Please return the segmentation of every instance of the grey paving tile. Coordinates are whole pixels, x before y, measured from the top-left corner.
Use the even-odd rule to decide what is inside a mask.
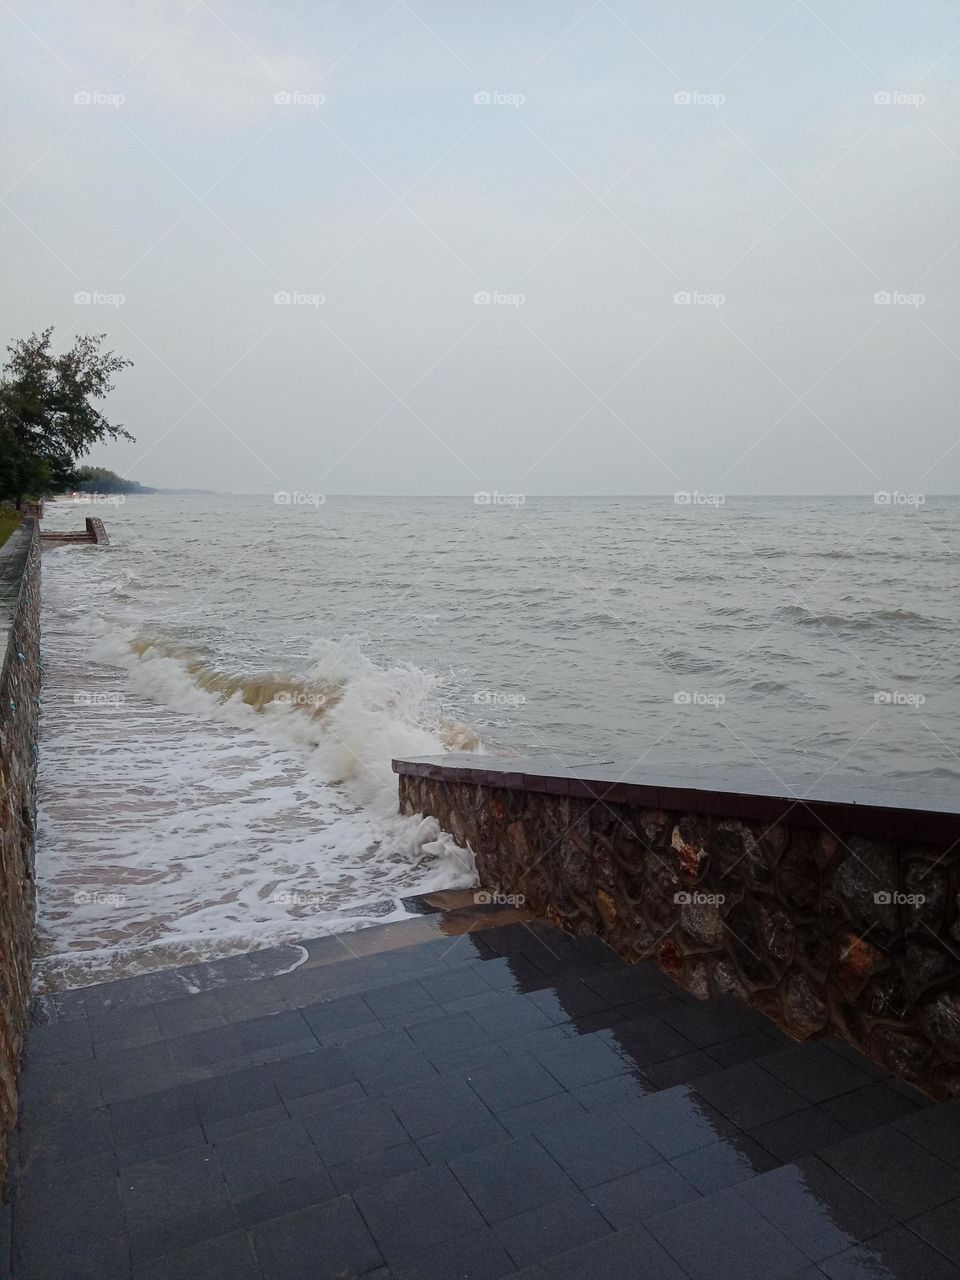
[[[451,1160],[450,1167],[488,1222],[494,1222],[538,1206],[575,1191],[575,1185],[547,1151],[531,1136],[484,1148]]]
[[[455,1046],[448,1049],[435,1048],[426,1055],[436,1071],[441,1072],[476,1070],[505,1060],[509,1056],[501,1043],[489,1041],[464,1048]]]
[[[661,1162],[662,1157],[635,1129],[619,1120],[616,1115],[585,1114],[581,1117],[563,1121],[537,1131],[537,1139],[580,1188],[594,1185]]]
[[[449,1170],[441,1166],[430,1166],[359,1190],[355,1198],[369,1228],[388,1262],[414,1256],[433,1246],[484,1226],[480,1213]]]
[[[810,1260],[779,1231],[739,1196],[734,1188],[680,1206],[646,1223],[648,1229],[692,1280],[785,1280],[803,1270]]]
[[[951,1201],[908,1221],[906,1225],[915,1233],[947,1257],[960,1269],[960,1199]]]
[[[39,1188],[18,1196],[13,1209],[13,1268],[15,1274],[32,1277],[87,1276],[117,1274],[118,1261],[129,1256],[124,1234],[124,1220],[115,1177],[102,1177],[73,1183]]]
[[[777,1167],[778,1161],[767,1151],[745,1135],[736,1135],[678,1157],[671,1163],[704,1196],[755,1177]]]
[[[324,1167],[302,1120],[288,1120],[284,1122],[218,1141],[217,1148],[224,1177],[233,1196],[247,1195],[266,1185],[281,1182],[288,1178],[320,1174]]]
[[[852,1134],[837,1120],[819,1107],[809,1107],[795,1112],[750,1130],[749,1134],[783,1163],[795,1160],[842,1141]]]
[[[475,1019],[473,1015],[465,1013],[445,1018],[441,1023],[431,1022],[417,1025],[408,1029],[407,1033],[423,1052],[439,1049],[447,1051],[454,1047],[462,1049],[486,1043],[493,1038]]]
[[[738,1193],[799,1248],[813,1261],[818,1263],[895,1224],[881,1207],[816,1157],[811,1156],[768,1173],[739,1186]]]
[[[503,1247],[496,1234],[488,1227],[437,1244],[405,1261],[397,1262],[392,1269],[395,1280],[450,1280],[455,1277],[459,1280],[495,1280],[512,1274],[515,1269],[514,1263]]]
[[[41,1063],[67,1063],[91,1058],[95,1052],[88,1019],[81,1018],[67,1021],[55,1021],[43,1026],[31,1027],[28,1032],[22,1062],[27,1066],[34,1061]]]
[[[594,1083],[636,1070],[633,1060],[624,1054],[611,1032],[598,1032],[589,1035],[567,1040],[545,1049],[535,1050],[533,1056],[555,1076],[565,1088],[572,1089]]]
[[[304,1096],[322,1093],[356,1082],[354,1070],[340,1049],[326,1047],[263,1065],[263,1076],[270,1081],[285,1102]]]
[[[350,1102],[359,1101],[367,1096],[359,1082],[354,1080],[340,1086],[292,1097],[286,1096],[284,1105],[291,1115],[304,1116],[320,1114],[333,1110]]]
[[[739,1036],[712,1044],[709,1049],[709,1055],[722,1067],[735,1065],[747,1061],[759,1061],[774,1053],[791,1047],[793,1043],[789,1038],[781,1033],[771,1024],[769,1028],[751,1031]]]
[[[168,1001],[155,1006],[147,1006],[163,1036],[176,1036],[226,1025],[227,1020],[220,1002],[213,993],[200,992],[196,994]]]
[[[960,1172],[943,1162],[897,1129],[887,1126],[855,1136],[820,1152],[820,1158],[900,1220],[914,1217],[960,1195]]]
[[[461,1075],[448,1074],[421,1081],[384,1095],[384,1100],[393,1108],[404,1127],[413,1139],[419,1139],[455,1126],[482,1122],[490,1116],[489,1110]]]
[[[409,1142],[408,1136],[392,1108],[380,1098],[367,1098],[362,1101],[347,1104],[332,1112],[306,1117],[304,1123],[325,1165],[342,1164],[349,1160],[392,1146]]]
[[[549,1071],[531,1057],[524,1055],[517,1055],[465,1073],[465,1077],[473,1090],[495,1112],[507,1110],[563,1091],[563,1087]]]
[[[498,1113],[500,1123],[514,1138],[534,1133],[559,1122],[585,1116],[586,1110],[571,1093],[558,1093],[544,1099],[525,1104],[519,1107]]]
[[[610,1006],[627,1005],[647,996],[659,994],[665,990],[663,977],[655,966],[647,965],[630,966],[617,959],[584,969],[580,975],[585,983]]]
[[[176,1089],[111,1103],[108,1110],[110,1124],[117,1147],[129,1146],[195,1127],[197,1123],[197,1114],[191,1098],[184,1090]]]
[[[704,1048],[745,1035],[752,1031],[765,1029],[768,1024],[762,1016],[733,998],[724,998],[682,1005],[670,1004],[663,1013],[663,1019],[677,1030],[695,1047]]]
[[[752,1129],[787,1114],[804,1109],[807,1104],[803,1097],[766,1072],[756,1063],[748,1062],[719,1071],[694,1082],[695,1090],[719,1111],[744,1129]]]
[[[960,1168],[960,1098],[912,1112],[893,1121],[893,1126],[955,1168]]]
[[[229,1234],[238,1230],[241,1224],[233,1206],[225,1201],[194,1213],[164,1218],[132,1231],[129,1235],[130,1253],[135,1270],[149,1261],[190,1247],[205,1241]]]
[[[258,1111],[274,1106],[281,1100],[270,1074],[270,1067],[258,1066],[244,1069],[190,1085],[187,1091],[196,1109],[198,1118],[202,1124]]]
[[[407,982],[393,985],[370,991],[365,993],[364,1000],[374,1015],[379,1018],[384,1016],[412,1012],[436,1006],[437,1002],[418,981],[412,980]]]
[[[665,1089],[680,1084],[688,1084],[696,1079],[719,1069],[723,1066],[732,1064],[720,1062],[704,1050],[694,1050],[666,1059],[661,1062],[645,1064],[643,1068],[643,1074],[657,1089]]]
[[[441,973],[420,979],[420,986],[438,1003],[442,1004],[478,995],[489,994],[491,988],[471,966]]]
[[[537,991],[530,992],[525,998],[538,1007],[553,1023],[576,1019],[610,1008],[606,1000],[578,976],[566,978],[559,978],[549,986]]]
[[[292,1043],[316,1044],[316,1040],[300,1010],[285,1010],[233,1024],[243,1051],[253,1053]]]
[[[154,1006],[116,1009],[92,1014],[86,1020],[97,1053],[122,1049],[155,1042],[163,1034]]]
[[[573,1089],[571,1095],[589,1111],[598,1113],[612,1110],[629,1109],[637,1102],[657,1091],[647,1079],[645,1074],[633,1070],[626,1073],[591,1084]]]
[[[25,1167],[53,1164],[113,1151],[113,1138],[106,1109],[99,1108],[94,1110],[82,1111],[71,1117],[58,1118],[58,1123],[41,1127],[29,1124],[21,1125],[18,1151],[20,1164]]]
[[[312,1031],[316,1034],[335,1032],[374,1021],[376,1017],[360,995],[351,995],[310,1004],[302,1009],[302,1015]]]
[[[691,1041],[659,1017],[650,1015],[644,1015],[617,1026],[615,1032],[617,1040],[638,1067],[661,1062],[666,1059],[688,1053],[695,1047]]]
[[[685,1280],[686,1276],[663,1248],[645,1228],[637,1226],[608,1235],[555,1257],[547,1258],[537,1270],[544,1280],[581,1280],[585,1277],[595,1280]]]
[[[672,1159],[737,1133],[737,1126],[702,1099],[696,1092],[686,1086],[677,1086],[645,1098],[621,1114],[665,1158]]]
[[[207,1120],[202,1128],[206,1138],[210,1143],[216,1143],[233,1136],[268,1127],[284,1122],[290,1117],[287,1110],[281,1103],[266,1108],[219,1120]]]
[[[700,1193],[669,1162],[662,1162],[587,1189],[586,1196],[612,1225],[619,1230],[659,1215],[699,1197]]]
[[[361,1041],[345,1045],[341,1052],[367,1093],[386,1093],[416,1081],[435,1077],[438,1073],[427,1057],[411,1038],[407,1030],[385,1031],[366,1037]],[[422,1028],[410,1028],[415,1032]]]
[[[134,1280],[259,1280],[260,1272],[248,1238],[244,1232],[236,1232],[199,1243],[157,1259],[134,1270]]]
[[[243,1060],[246,1053],[236,1024],[226,1024],[222,1026],[213,1026],[181,1036],[172,1037],[162,1042],[175,1068],[189,1068]]]
[[[486,1118],[477,1123],[457,1125],[420,1140],[418,1145],[428,1163],[442,1163],[464,1154],[504,1142],[511,1136],[505,1127],[491,1113]]]
[[[223,1178],[216,1149],[206,1146],[125,1168],[119,1181],[120,1195],[128,1225],[131,1231],[141,1231],[160,1222],[218,1208],[228,1203],[227,1188]]]
[[[821,1270],[831,1280],[956,1280],[956,1266],[922,1241],[905,1227],[898,1226],[821,1263]]]
[[[492,1040],[501,1040],[550,1027],[554,1023],[545,1013],[523,995],[513,994],[501,994],[489,1001],[479,1002],[471,1011],[471,1015]]]
[[[861,1133],[912,1114],[918,1110],[918,1103],[895,1087],[883,1081],[879,1081],[830,1099],[821,1104],[823,1110],[842,1124],[850,1132]]]
[[[249,1233],[265,1280],[331,1280],[341,1280],[342,1276],[363,1275],[377,1267],[383,1259],[352,1198],[343,1196],[255,1225]]]
[[[20,1196],[48,1192],[59,1186],[65,1186],[73,1183],[116,1178],[118,1163],[115,1154],[111,1152],[101,1152],[95,1155],[74,1158],[58,1162],[43,1161],[31,1162],[9,1172],[10,1196]]]
[[[236,1198],[232,1207],[242,1227],[250,1228],[259,1223],[290,1214],[339,1197],[342,1193],[338,1191],[328,1173],[324,1172],[293,1178],[260,1189],[252,1194]]]
[[[763,1057],[761,1067],[812,1103],[819,1103],[873,1083],[872,1077],[852,1061],[815,1042],[806,1042]]]
[[[189,1128],[177,1130],[145,1141],[117,1147],[117,1164],[121,1170],[130,1165],[141,1164],[170,1155],[207,1145],[207,1137],[201,1125],[197,1124]]]
[[[372,1185],[424,1167],[428,1163],[419,1147],[411,1142],[374,1151],[339,1164],[330,1166],[329,1174],[339,1194],[353,1194],[360,1188]]]
[[[553,1254],[561,1253],[610,1233],[609,1225],[581,1193],[563,1195],[495,1223],[495,1231],[507,1251],[518,1266],[527,1266]]]

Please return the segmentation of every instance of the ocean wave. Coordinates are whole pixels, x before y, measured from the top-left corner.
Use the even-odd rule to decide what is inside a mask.
[[[814,612],[801,605],[784,606],[779,612],[782,616],[803,625],[834,627],[861,630],[875,629],[890,624],[907,624],[926,627],[938,625],[935,621],[913,611],[899,608],[874,610],[867,613],[847,615]]]

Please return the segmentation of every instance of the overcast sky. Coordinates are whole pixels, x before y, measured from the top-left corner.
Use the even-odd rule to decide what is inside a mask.
[[[487,0],[353,0],[349,3],[144,0],[12,1],[6,15],[3,340],[52,324],[64,344],[78,331],[99,331],[136,365],[122,375],[109,410],[138,440],[100,450],[90,459],[151,485],[344,493],[669,493],[681,489],[726,493],[960,492],[960,10],[951,2],[706,0]]]

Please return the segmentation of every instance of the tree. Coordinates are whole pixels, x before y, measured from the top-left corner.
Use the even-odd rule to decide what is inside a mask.
[[[0,379],[0,495],[15,499],[18,509],[25,495],[73,482],[77,461],[96,443],[105,439],[134,439],[120,424],[111,424],[94,403],[105,398],[113,388],[113,376],[133,362],[101,348],[105,335],[80,335],[69,350],[57,356],[51,350],[52,326],[8,347],[10,357]]]

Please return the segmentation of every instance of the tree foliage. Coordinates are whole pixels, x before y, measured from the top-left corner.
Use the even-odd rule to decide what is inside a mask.
[[[39,494],[75,481],[77,461],[96,443],[108,439],[134,439],[121,425],[110,423],[97,406],[112,390],[114,375],[133,363],[112,351],[101,350],[105,335],[80,335],[69,350],[55,355],[51,348],[52,326],[8,347],[9,357],[0,380],[0,495],[14,499],[18,506],[26,494]]]

